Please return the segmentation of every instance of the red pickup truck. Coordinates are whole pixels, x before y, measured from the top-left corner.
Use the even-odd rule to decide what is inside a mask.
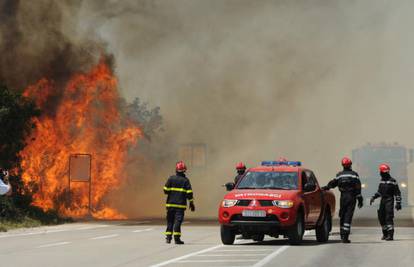
[[[293,161],[263,161],[261,166],[248,169],[244,177],[239,180],[237,184],[231,183],[226,184],[226,189],[231,192],[226,194],[219,208],[219,220],[221,227],[221,239],[224,245],[233,245],[236,235],[242,234],[244,238],[250,238],[256,241],[262,241],[266,235],[278,238],[280,234],[289,239],[290,244],[301,244],[305,230],[315,229],[317,241],[322,242],[327,242],[332,228],[332,216],[335,211],[335,197],[332,192],[322,190],[314,174],[311,170],[301,167],[301,162]]]

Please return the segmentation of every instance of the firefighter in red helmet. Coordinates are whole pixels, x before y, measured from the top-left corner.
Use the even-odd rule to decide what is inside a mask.
[[[386,164],[380,164],[379,169],[381,179],[378,190],[372,198],[371,197],[370,204],[372,205],[376,198],[382,197],[378,211],[378,218],[382,228],[383,235],[382,240],[386,240],[389,241],[393,240],[394,232],[394,196],[395,198],[396,204],[395,206],[396,210],[401,210],[401,193],[397,183],[395,179],[391,177],[390,172],[390,167]]]
[[[329,182],[328,185],[323,187],[322,189],[327,190],[334,188],[338,186],[340,193],[341,191],[339,216],[340,218],[340,233],[343,243],[350,243],[349,237],[353,215],[355,208],[357,200],[358,202],[358,207],[362,209],[363,203],[363,199],[361,193],[361,184],[358,173],[352,170],[352,162],[350,158],[344,157],[341,162],[343,167],[343,171],[339,172],[334,179]]]
[[[195,212],[195,207],[193,197],[193,193],[190,181],[185,174],[187,168],[184,162],[181,161],[176,163],[176,174],[169,177],[164,187],[164,192],[167,196],[166,206],[167,210],[167,228],[165,233],[166,237],[166,242],[170,244],[173,236],[174,238],[175,244],[185,244],[181,239],[181,225],[184,219],[184,213],[187,207],[187,199],[189,202],[190,211]]]
[[[234,183],[237,184],[240,179],[244,176],[246,171],[246,167],[244,163],[242,162],[240,162],[236,164],[236,168],[237,174],[234,180]]]

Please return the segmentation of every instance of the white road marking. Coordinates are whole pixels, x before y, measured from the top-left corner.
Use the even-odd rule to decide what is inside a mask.
[[[64,232],[81,230],[85,230],[97,228],[106,227],[111,226],[109,225],[97,225],[95,226],[90,226],[78,228],[66,229],[58,229],[44,230],[40,230],[36,232],[32,232],[15,234],[8,234],[0,235],[0,238],[14,237],[29,236],[34,235],[38,235],[54,233]]]
[[[111,235],[100,236],[91,238],[89,239],[93,240],[106,239],[116,237],[120,235],[118,234],[113,234]]]
[[[283,246],[281,247],[261,260],[262,261],[257,262],[253,267],[260,267],[264,266],[268,263],[274,258],[284,251],[290,247],[288,246]]]
[[[149,228],[145,229],[141,229],[132,231],[132,232],[137,233],[151,231],[155,229],[153,228]]]
[[[57,242],[59,243],[54,243],[42,245],[37,247],[38,248],[45,248],[49,247],[60,246],[72,243],[70,242]]]
[[[184,260],[182,261],[177,261],[177,263],[211,263],[216,262],[214,263],[234,262],[255,262],[258,260]]]
[[[195,255],[198,257],[244,257],[261,256],[266,256],[269,254],[204,254],[202,255]],[[218,250],[217,252],[219,252]]]
[[[216,252],[258,252],[271,251],[275,251],[272,249],[244,249],[246,250],[240,249],[228,249],[224,250],[219,250]]]
[[[198,251],[179,257],[169,260],[162,262],[158,264],[152,265],[149,267],[159,267],[167,265],[173,263],[181,261],[191,257],[194,256],[211,251],[224,246],[225,245],[219,245],[215,246]]]

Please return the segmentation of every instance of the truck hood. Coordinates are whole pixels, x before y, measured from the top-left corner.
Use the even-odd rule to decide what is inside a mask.
[[[226,194],[224,198],[227,199],[261,199],[274,200],[281,199],[286,200],[295,198],[295,196],[300,192],[297,190],[284,190],[252,189],[242,189],[238,190],[236,189]]]

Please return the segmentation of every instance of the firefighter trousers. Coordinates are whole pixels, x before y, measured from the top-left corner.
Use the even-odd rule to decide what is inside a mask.
[[[342,193],[340,199],[340,208],[339,212],[340,222],[340,233],[342,238],[346,237],[346,239],[349,235],[351,230],[351,226],[354,212],[356,204],[356,199],[353,193]]]
[[[170,208],[168,209],[167,210],[167,228],[165,233],[167,238],[172,238],[173,235],[175,239],[180,239],[181,233],[181,224],[183,223],[185,210],[184,209],[174,208]]]
[[[392,197],[382,197],[378,211],[378,219],[382,227],[383,234],[385,235],[388,233],[393,233],[394,229],[394,220],[393,222],[394,216],[394,198]]]

